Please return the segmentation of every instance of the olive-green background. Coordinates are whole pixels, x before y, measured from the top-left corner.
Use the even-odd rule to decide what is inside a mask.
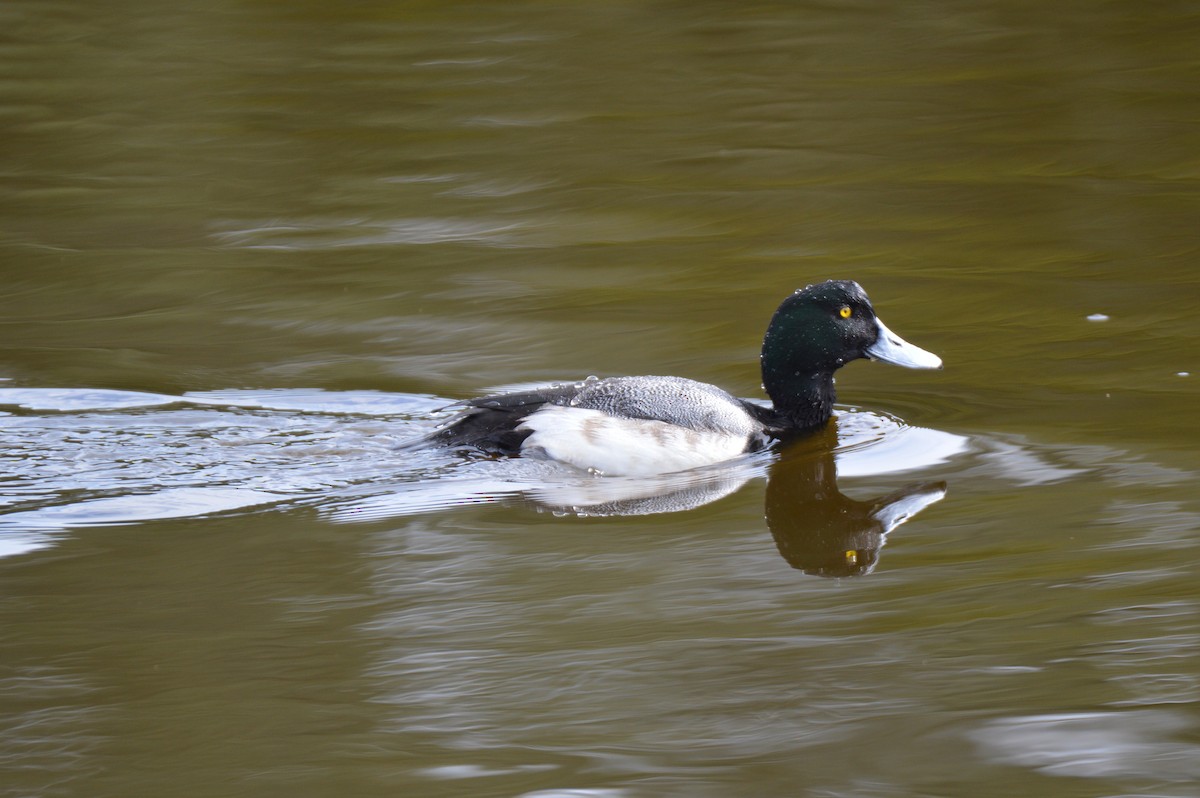
[[[6,407],[3,499],[41,546],[0,561],[0,795],[177,796],[1010,796],[1195,795],[1200,776],[1200,602],[1196,486],[1200,203],[1200,14],[1192,3],[1055,2],[811,3],[635,2],[97,3],[11,1],[0,10],[0,387],[183,392],[297,389],[458,398],[498,384],[613,374],[676,373],[758,396],[757,347],[770,312],[795,287],[832,276],[859,280],[892,330],[945,358],[938,374],[854,363],[838,377],[843,403],[966,438],[967,452],[929,470],[844,483],[865,498],[926,477],[948,482],[948,497],[893,533],[872,575],[831,581],[793,571],[776,551],[763,519],[763,480],[687,513],[597,519],[559,517],[519,503],[453,507],[346,526],[323,513],[322,491],[415,478],[389,444],[412,419],[187,408],[87,412]],[[146,496],[167,485],[233,485],[305,492],[306,504],[173,519],[175,506],[119,526],[89,515],[87,500]]]

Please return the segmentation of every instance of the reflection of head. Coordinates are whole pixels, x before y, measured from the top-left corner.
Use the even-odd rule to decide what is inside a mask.
[[[765,509],[766,520],[781,554],[792,567],[810,574],[827,577],[855,576],[870,573],[877,564],[880,551],[889,532],[923,507],[940,499],[945,493],[945,483],[931,483],[909,486],[874,501],[860,502],[844,496],[837,488],[836,468],[831,446],[827,435],[804,440],[786,450],[770,471],[766,492]]]

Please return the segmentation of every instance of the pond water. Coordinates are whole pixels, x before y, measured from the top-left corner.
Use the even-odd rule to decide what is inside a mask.
[[[375,795],[595,798],[682,796],[1194,796],[1200,793],[1200,506],[1196,493],[1200,209],[1198,11],[1182,4],[597,3],[99,4],[13,1],[0,10],[0,116],[5,130],[0,191],[0,796]],[[945,359],[940,373],[855,362],[839,373],[837,417],[825,431],[793,446],[690,472],[641,479],[593,476],[550,464],[397,448],[446,419],[446,405],[497,386],[620,374],[678,374],[759,398],[758,350],[769,314],[795,288],[830,277],[859,280],[892,330]]]

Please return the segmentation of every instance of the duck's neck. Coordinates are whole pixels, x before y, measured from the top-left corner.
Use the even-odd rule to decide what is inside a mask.
[[[806,430],[824,425],[830,418],[835,400],[833,373],[845,362],[834,351],[837,340],[830,344],[830,336],[821,333],[820,318],[795,317],[798,312],[806,312],[806,306],[794,308],[795,295],[781,306],[772,319],[764,336],[760,360],[763,386],[772,402],[776,423],[786,431]],[[805,332],[817,327],[816,333]]]
[[[833,374],[825,372],[813,374],[784,374],[763,366],[763,386],[771,400],[780,424],[785,427],[797,430],[809,429],[823,425],[833,413],[833,403],[838,400],[833,388]]]

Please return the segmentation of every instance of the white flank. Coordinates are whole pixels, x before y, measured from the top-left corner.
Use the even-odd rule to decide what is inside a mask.
[[[615,476],[646,476],[690,469],[727,460],[742,454],[748,445],[745,437],[695,430],[659,421],[620,418],[595,410],[547,405],[529,416],[517,429],[533,430],[522,446],[522,453],[528,456],[540,456],[566,463],[578,468]]]

